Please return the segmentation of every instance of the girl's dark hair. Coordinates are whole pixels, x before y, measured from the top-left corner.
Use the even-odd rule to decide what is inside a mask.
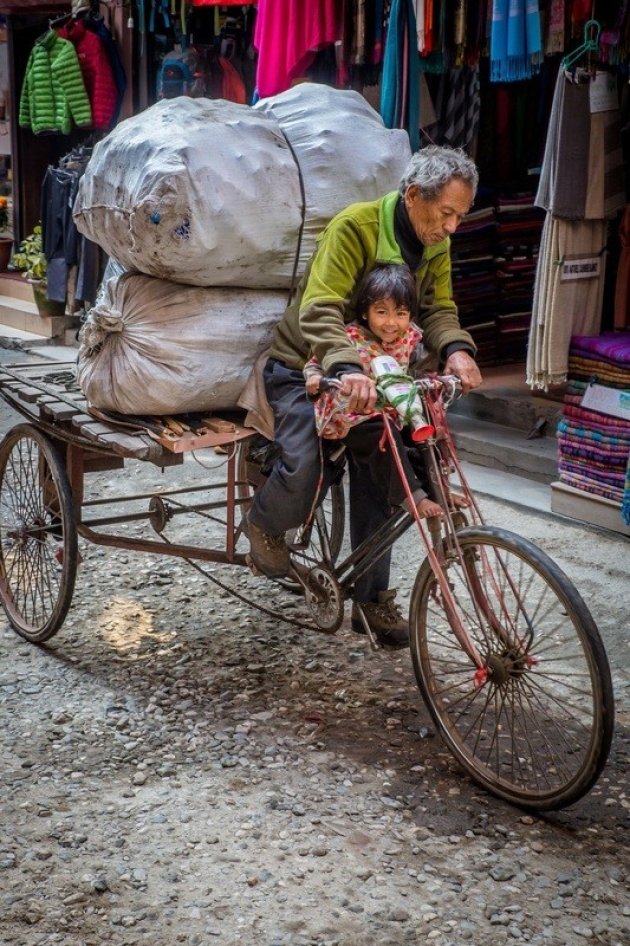
[[[392,298],[397,306],[403,306],[408,308],[413,319],[416,312],[416,285],[415,280],[408,266],[403,264],[384,264],[375,266],[364,278],[359,289],[355,310],[358,317],[365,318],[370,306],[376,302],[388,298]]]

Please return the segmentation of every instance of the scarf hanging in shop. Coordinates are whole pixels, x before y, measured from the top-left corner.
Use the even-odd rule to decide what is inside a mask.
[[[552,55],[555,53],[563,52],[565,45],[565,0],[551,0],[548,16],[547,36],[545,46],[545,55]]]
[[[372,55],[370,61],[372,65],[378,65],[382,62],[384,53],[383,41],[384,39],[384,20],[385,16],[384,9],[384,0],[374,0],[373,5],[373,15],[374,33],[372,47]]]
[[[531,387],[547,390],[550,385],[563,383],[567,376],[570,340],[573,335],[598,335],[600,330],[605,275],[607,224],[606,220],[584,221],[564,221],[547,214],[542,233],[537,266],[527,357],[527,382]],[[591,278],[566,277],[564,263],[573,260],[583,260],[599,259],[599,272]]]
[[[419,52],[423,53],[425,46],[425,0],[415,0],[414,10],[416,19],[416,25],[417,47]]]
[[[391,7],[384,54],[380,102],[380,113],[387,128],[405,128],[408,132],[412,151],[419,149],[419,130],[420,126],[419,103],[419,69],[416,39],[416,24],[412,0],[393,0]]]
[[[480,101],[479,67],[465,65],[449,70],[441,80],[436,108],[439,116],[439,142],[452,147],[463,148],[468,154],[472,154],[479,127]]]
[[[350,55],[350,63],[353,65],[363,65],[366,63],[367,45],[367,31],[366,0],[358,0],[352,12],[352,45]]]
[[[317,51],[335,44],[340,34],[340,15],[342,8],[332,0],[259,0],[257,17],[255,25],[254,45],[259,52],[256,77],[257,92],[260,97],[275,95],[289,88],[294,80],[303,77],[315,59]]]
[[[434,74],[443,74],[448,67],[451,57],[446,43],[451,41],[447,39],[447,4],[440,1],[436,12],[435,6],[438,0],[425,0],[425,47],[420,59],[420,67],[422,71]]]
[[[537,195],[535,203],[557,217],[568,219],[601,219],[611,217],[624,206],[624,162],[621,144],[621,121],[619,108],[612,108],[601,111],[591,111],[591,89],[594,81],[607,83],[607,74],[597,73],[594,80],[590,72],[578,69],[570,75],[561,69],[557,77]]]
[[[571,20],[572,24],[584,24],[591,16],[593,12],[593,4],[592,0],[572,0],[570,9],[571,11]]]
[[[528,79],[539,71],[542,55],[539,6],[537,0],[493,0],[491,33],[490,42],[491,82],[508,82]]]

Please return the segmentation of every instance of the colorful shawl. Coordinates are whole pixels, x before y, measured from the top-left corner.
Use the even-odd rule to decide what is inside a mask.
[[[388,25],[383,65],[380,104],[380,113],[387,128],[402,127],[408,131],[412,151],[417,151],[420,143],[419,84],[420,77],[415,15],[412,0],[393,0],[391,7]]]
[[[539,7],[538,0],[493,0],[491,33],[490,40],[491,82],[517,81],[527,79],[539,71],[542,57],[542,50]]]

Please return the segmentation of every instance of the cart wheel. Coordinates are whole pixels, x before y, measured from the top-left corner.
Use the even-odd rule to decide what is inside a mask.
[[[52,637],[62,624],[71,602],[75,581],[78,556],[77,533],[71,491],[61,457],[49,439],[31,424],[23,424],[12,429],[0,445],[0,599],[9,621],[18,634],[35,643],[40,643]]]

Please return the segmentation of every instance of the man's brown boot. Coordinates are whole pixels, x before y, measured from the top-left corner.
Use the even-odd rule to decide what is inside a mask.
[[[377,641],[383,646],[394,648],[402,648],[409,645],[409,624],[403,617],[400,608],[395,602],[396,590],[389,590],[378,593],[377,601],[361,603],[361,608],[372,632]],[[351,622],[352,630],[358,633],[366,634],[357,604],[353,602]]]
[[[286,576],[290,568],[290,555],[283,535],[272,535],[265,532],[248,520],[247,529],[250,545],[250,555],[256,567],[265,575],[273,578]]]

